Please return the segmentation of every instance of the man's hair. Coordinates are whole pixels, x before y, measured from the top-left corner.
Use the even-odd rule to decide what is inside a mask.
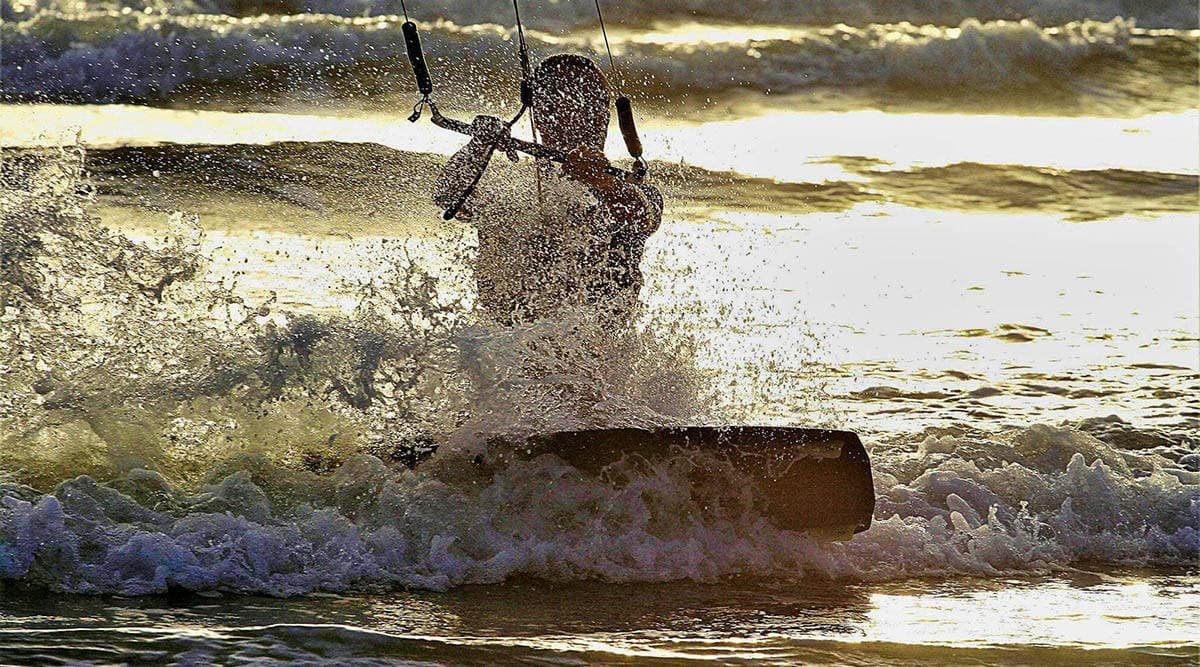
[[[533,111],[539,124],[548,133],[559,139],[602,146],[610,119],[608,83],[600,68],[588,58],[573,54],[561,54],[546,58],[537,67],[533,76]]]

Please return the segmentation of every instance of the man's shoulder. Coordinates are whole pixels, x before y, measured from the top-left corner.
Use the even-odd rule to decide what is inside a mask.
[[[653,207],[661,214],[664,206],[664,201],[661,193],[657,187],[647,183],[640,183],[635,186],[641,190]]]

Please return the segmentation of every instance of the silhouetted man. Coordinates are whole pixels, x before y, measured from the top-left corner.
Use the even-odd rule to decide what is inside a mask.
[[[598,67],[589,59],[575,55],[559,55],[545,59],[534,72],[532,114],[543,143],[568,153],[561,171],[539,160],[540,192],[515,202],[485,188],[470,197],[456,216],[477,226],[480,253],[475,272],[480,306],[489,317],[508,325],[563,314],[570,309],[597,318],[607,326],[626,326],[632,317],[642,283],[640,265],[646,240],[660,225],[663,205],[660,193],[652,186],[627,183],[606,172],[609,162],[603,153],[610,117],[608,84]],[[435,186],[434,201],[447,207],[463,190],[487,158],[492,139],[508,135],[508,129],[500,119],[480,116],[473,123],[474,139],[452,157]],[[530,214],[529,202],[541,199],[536,215]]]

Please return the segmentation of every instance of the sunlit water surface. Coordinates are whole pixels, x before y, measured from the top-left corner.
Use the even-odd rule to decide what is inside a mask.
[[[355,664],[395,661],[610,663],[668,663],[690,660],[776,664],[819,663],[960,664],[964,661],[994,664],[1187,664],[1196,654],[1197,583],[1194,577],[1078,574],[1054,579],[1008,578],[921,584],[846,585],[817,582],[780,587],[749,581],[730,586],[675,584],[625,586],[520,582],[434,594],[411,593],[349,597],[323,596],[291,601],[262,598],[193,598],[113,600],[67,597],[49,614],[37,599],[16,596],[0,608],[0,646],[11,660],[36,660],[54,655],[58,660],[151,663],[173,656],[181,662],[276,660]],[[576,613],[580,598],[588,599],[588,613]]]

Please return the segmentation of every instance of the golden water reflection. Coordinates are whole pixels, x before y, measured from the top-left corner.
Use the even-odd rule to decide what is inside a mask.
[[[876,111],[804,112],[800,110],[701,123],[645,119],[641,134],[648,158],[787,181],[804,182],[853,179],[854,175],[821,160],[836,156],[862,156],[886,163],[882,167],[898,169],[968,162],[1021,165],[1065,169],[1125,169],[1193,174],[1200,172],[1200,110],[1150,115],[1138,118],[1034,117],[999,115],[916,113],[901,114]],[[159,143],[214,144],[308,141],[372,142],[402,150],[448,154],[463,146],[463,137],[426,124],[409,124],[397,115],[381,114],[341,117],[305,114],[184,111],[117,105],[73,105],[0,105],[0,146],[50,146],[80,142],[86,146],[142,145]],[[626,154],[615,128],[610,134],[607,152],[614,157]]]
[[[865,640],[962,646],[975,645],[1033,645],[1123,648],[1132,646],[1185,645],[1200,637],[1200,579],[1188,577],[1169,582],[1114,580],[1085,586],[1061,581],[1047,585],[1030,585],[1017,579],[993,582],[990,589],[943,595],[929,595],[872,593]]]

